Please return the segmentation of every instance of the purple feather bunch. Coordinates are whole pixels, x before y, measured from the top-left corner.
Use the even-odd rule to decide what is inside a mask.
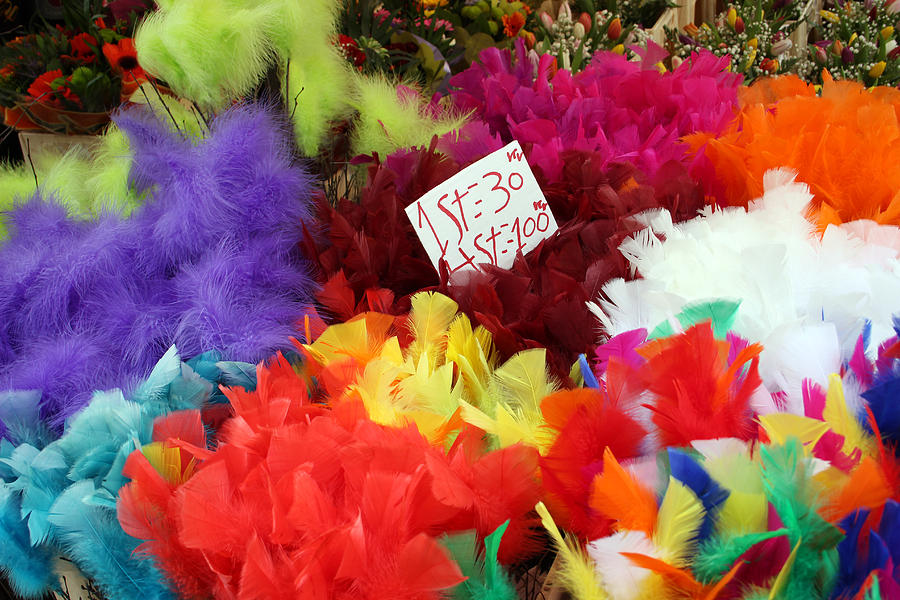
[[[204,140],[186,139],[140,107],[120,113],[115,121],[128,137],[135,154],[131,177],[133,185],[150,193],[147,203],[127,219],[108,213],[92,223],[67,220],[65,209],[49,198],[36,197],[10,213],[11,236],[0,249],[0,390],[40,390],[40,416],[58,431],[66,418],[84,406],[93,391],[119,387],[128,390],[146,376],[172,343],[187,358],[214,349],[230,360],[258,362],[277,350],[290,348],[289,338],[309,306],[314,286],[299,247],[304,224],[311,225],[312,178],[293,161],[289,131],[263,106],[238,106],[216,118]]]
[[[598,52],[587,67],[577,74],[555,69],[553,56],[530,57],[520,39],[514,52],[490,48],[482,51],[478,62],[450,80],[451,97],[456,108],[476,114],[487,123],[492,134],[499,134],[504,144],[516,139],[523,145],[531,166],[544,172],[544,181],[555,183],[563,177],[564,160],[560,157],[568,150],[599,153],[607,164],[615,162],[633,163],[651,179],[663,165],[672,160],[685,161],[686,149],[679,138],[696,131],[723,129],[734,116],[741,76],[728,71],[729,57],[719,58],[706,51],[695,53],[674,70],[661,73],[654,67],[666,53],[651,42],[641,61],[630,62],[623,56],[609,52]]]

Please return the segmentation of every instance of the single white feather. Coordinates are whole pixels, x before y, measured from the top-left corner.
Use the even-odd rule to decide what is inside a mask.
[[[635,565],[627,558],[621,555],[622,552],[641,554],[661,559],[662,554],[644,532],[634,531],[620,531],[610,536],[592,541],[587,546],[587,551],[594,564],[598,576],[611,600],[636,600],[641,597],[641,590],[647,578],[652,575],[651,571]]]

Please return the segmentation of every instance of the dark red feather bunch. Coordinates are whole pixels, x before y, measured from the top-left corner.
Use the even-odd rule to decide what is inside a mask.
[[[141,550],[152,557],[185,597],[354,599],[389,600],[438,599],[465,578],[437,539],[445,533],[475,529],[483,538],[509,519],[510,524],[501,546],[500,559],[512,563],[541,548],[533,532],[540,526],[532,510],[540,495],[537,452],[519,445],[488,453],[478,430],[464,430],[447,453],[431,444],[413,427],[393,428],[372,423],[349,401],[332,407],[309,400],[308,382],[280,355],[268,366],[258,366],[258,390],[251,392],[235,389],[226,391],[236,414],[225,424],[216,450],[206,450],[203,437],[181,433],[184,428],[161,428],[167,446],[184,453],[192,468],[173,479],[159,473],[139,450],[130,457],[126,473],[132,480],[123,490],[118,514],[128,533],[145,541]]]

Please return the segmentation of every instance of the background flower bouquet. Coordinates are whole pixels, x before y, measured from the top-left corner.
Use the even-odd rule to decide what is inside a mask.
[[[673,63],[678,63],[700,48],[706,48],[718,56],[732,56],[732,70],[742,74],[748,83],[758,77],[790,72],[798,62],[791,35],[804,19],[805,4],[799,0],[758,0],[760,1],[729,4],[724,12],[718,14],[713,23],[704,23],[699,26],[689,24],[681,30],[668,30],[667,34]]]
[[[133,26],[132,19],[118,20],[102,17],[99,0],[90,0],[79,8],[66,4],[66,27],[59,26],[17,37],[0,48],[0,104],[5,110],[5,124],[18,129],[42,129],[54,132],[79,133],[95,133],[109,121],[108,112],[119,104],[123,97],[133,92],[145,77],[137,62],[137,56],[129,35]]]
[[[822,70],[827,69],[835,78],[859,80],[868,86],[877,85],[896,86],[900,78],[900,50],[898,46],[898,27],[900,2],[885,0],[845,1],[836,3],[830,0],[820,12],[821,22],[814,33],[816,40],[808,46],[808,58],[797,71],[808,81],[822,83]]]

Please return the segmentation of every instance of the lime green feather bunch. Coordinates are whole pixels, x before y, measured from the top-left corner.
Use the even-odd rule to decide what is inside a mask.
[[[382,155],[400,147],[427,144],[434,135],[441,135],[459,127],[466,119],[427,109],[428,102],[420,96],[398,93],[397,87],[382,79],[372,79],[352,70],[333,41],[337,31],[340,5],[337,0],[181,0],[177,1],[159,2],[159,9],[142,22],[134,38],[140,61],[145,70],[165,80],[176,92],[210,110],[221,110],[237,99],[252,94],[272,67],[277,68],[281,78],[281,94],[293,121],[298,147],[308,157],[317,154],[329,137],[334,122],[357,116],[353,150],[358,153],[377,152]]]

